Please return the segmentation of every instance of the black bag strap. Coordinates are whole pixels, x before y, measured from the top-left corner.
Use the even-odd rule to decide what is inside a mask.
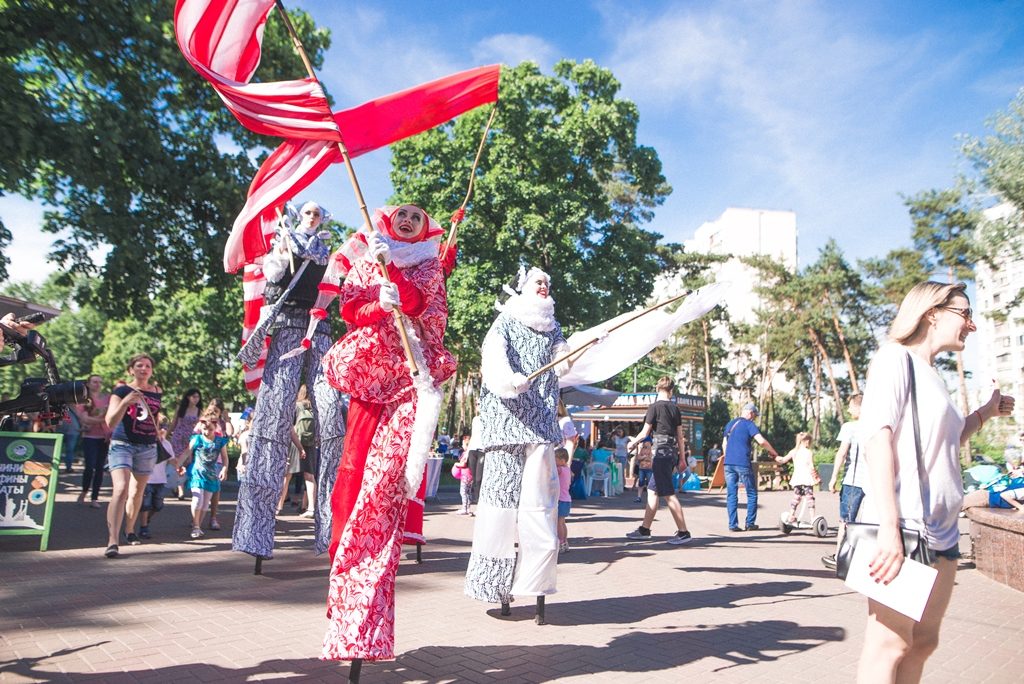
[[[928,503],[930,494],[926,476],[926,472],[923,460],[918,408],[917,401],[916,381],[911,352],[907,352],[907,358],[910,386],[910,394],[917,466],[919,487],[922,506],[922,523],[927,512]]]

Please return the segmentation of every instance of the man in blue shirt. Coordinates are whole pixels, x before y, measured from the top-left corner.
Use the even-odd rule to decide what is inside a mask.
[[[755,441],[777,459],[780,455],[762,435],[753,420],[759,413],[754,403],[747,403],[742,408],[740,417],[732,419],[725,427],[723,443],[725,476],[727,492],[727,508],[729,531],[739,532],[737,511],[738,503],[738,486],[742,480],[747,498],[745,529],[751,531],[759,529],[756,523],[757,509],[757,477],[752,465],[752,442]]]

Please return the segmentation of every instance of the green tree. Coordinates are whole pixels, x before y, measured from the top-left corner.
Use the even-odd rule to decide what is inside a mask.
[[[868,320],[876,335],[886,329],[893,318],[902,299],[913,286],[929,278],[930,268],[920,251],[904,248],[899,248],[890,251],[883,257],[862,260],[857,264],[864,275],[869,306],[867,310]]]
[[[149,353],[155,360],[154,381],[164,390],[164,410],[172,410],[174,403],[184,390],[191,387],[198,387],[205,397],[221,397],[229,406],[246,401],[247,397],[243,384],[241,368],[234,356],[237,351],[238,323],[241,318],[241,300],[210,288],[175,293],[159,306],[150,318],[144,321],[135,320],[111,321],[107,325],[102,338],[103,351],[97,356],[93,369],[108,380],[125,378],[126,361],[136,353]]]
[[[636,143],[636,131],[639,115],[635,104],[618,97],[620,86],[611,73],[590,61],[556,63],[553,76],[545,76],[533,62],[503,69],[498,113],[478,170],[473,199],[460,232],[460,261],[448,283],[450,307],[449,343],[466,369],[478,366],[481,340],[494,317],[493,300],[522,263],[537,265],[552,275],[553,298],[562,303],[557,315],[567,330],[592,325],[643,303],[651,292],[654,278],[667,265],[667,257],[657,244],[660,236],[641,227],[671,190],[661,173],[661,164],[654,150]],[[460,205],[487,111],[473,111],[454,122],[394,145],[391,177],[395,190],[394,200],[416,202],[441,217]]]
[[[966,138],[961,152],[975,169],[984,195],[994,195],[998,200],[1007,202],[1014,208],[1006,218],[985,223],[977,245],[983,258],[995,269],[1001,268],[1005,262],[1024,259],[1024,190],[1024,89],[1020,89],[1006,111],[997,112],[987,123],[992,132],[981,138]],[[1006,310],[1012,310],[1024,302],[1024,285],[1018,291],[1013,301],[1006,305]]]
[[[97,272],[88,251],[102,244],[111,246],[91,301],[106,313],[118,316],[145,316],[159,304],[161,292],[191,289],[199,282],[221,287],[232,281],[221,269],[223,243],[257,165],[249,158],[279,141],[249,133],[234,119],[212,89],[185,61],[173,37],[173,2],[166,0],[14,0],[0,4],[0,96],[9,126],[0,140],[0,193],[16,193],[48,204],[42,230],[68,235],[55,241],[50,258],[71,274]],[[279,21],[272,17],[267,24],[258,78],[266,81],[301,77],[306,73]],[[292,17],[314,64],[319,65],[329,42],[328,31],[316,27],[306,13],[294,12]],[[0,246],[9,238],[0,226]]]
[[[927,261],[931,263],[933,272],[941,272],[948,283],[974,279],[974,266],[981,255],[975,237],[975,231],[979,222],[979,213],[969,205],[965,188],[958,187],[952,189],[926,191],[904,200],[913,221],[912,237],[915,248],[924,254]],[[961,352],[955,352],[955,359],[960,391],[961,407],[965,415],[969,412],[965,372]]]

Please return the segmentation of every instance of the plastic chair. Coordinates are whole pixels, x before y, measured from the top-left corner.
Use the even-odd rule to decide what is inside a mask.
[[[604,463],[596,462],[588,465],[586,469],[586,490],[589,496],[594,496],[594,485],[600,483],[602,496],[609,496],[609,487],[611,483],[611,475],[609,466]]]

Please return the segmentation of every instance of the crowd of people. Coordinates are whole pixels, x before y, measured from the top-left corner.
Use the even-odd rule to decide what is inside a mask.
[[[448,310],[445,283],[455,258],[439,250],[440,225],[412,204],[376,210],[373,223],[331,256],[315,240],[325,209],[307,202],[299,226],[279,243],[276,302],[267,324],[262,389],[238,433],[218,398],[204,404],[198,389],[184,391],[169,421],[162,412],[162,392],[150,354],[135,354],[108,395],[99,375],[88,378],[88,400],[72,410],[64,463],[70,470],[77,451],[83,460],[79,505],[98,507],[105,471],[110,473],[106,557],[149,538],[168,491],[190,498],[190,538],[221,528],[217,515],[221,485],[229,473],[228,443],[238,444],[239,495],[232,547],[262,559],[272,558],[274,517],[282,511],[293,476],[302,478],[302,515],[316,519],[316,551],[329,551],[328,618],[322,656],[337,660],[390,659],[394,654],[394,582],[401,544],[422,522],[425,462],[434,440],[441,400],[440,385],[454,373],[455,360],[443,345]],[[1024,471],[1001,493],[963,497],[959,448],[988,421],[1012,413],[1015,401],[995,388],[989,400],[965,416],[954,406],[934,365],[937,354],[960,350],[975,328],[964,286],[926,282],[909,291],[869,369],[866,393],[851,398],[829,489],[840,493],[842,523],[875,522],[879,540],[868,571],[880,583],[891,583],[905,562],[901,526],[921,534],[938,577],[920,622],[870,598],[859,681],[917,681],[935,644],[954,583],[959,541],[957,516],[965,506],[1009,506],[1023,511]],[[504,615],[515,596],[537,597],[537,622],[544,621],[544,597],[557,592],[557,556],[569,549],[568,527],[576,466],[595,458],[560,405],[559,379],[574,363],[550,297],[551,276],[535,267],[520,274],[482,343],[480,410],[468,435],[437,440],[440,453],[451,451],[460,485],[461,515],[475,514],[472,546],[464,583],[466,596],[501,605]],[[692,467],[671,377],[665,376],[637,434],[614,430],[602,455],[636,479],[635,499],[644,505],[643,519],[626,538],[649,541],[657,507],[665,501],[675,527],[667,542],[680,546],[692,539],[676,489]],[[731,532],[759,530],[755,444],[781,464],[792,461],[794,498],[782,517],[790,523],[815,506],[814,488],[820,484],[808,434],[800,433],[793,451],[781,456],[759,430],[757,406],[748,402],[724,428],[721,446],[708,454],[723,459],[726,525]],[[326,305],[337,296],[349,333],[330,344]],[[738,521],[739,484],[747,493],[744,527]],[[821,560],[834,568],[835,554]]]

